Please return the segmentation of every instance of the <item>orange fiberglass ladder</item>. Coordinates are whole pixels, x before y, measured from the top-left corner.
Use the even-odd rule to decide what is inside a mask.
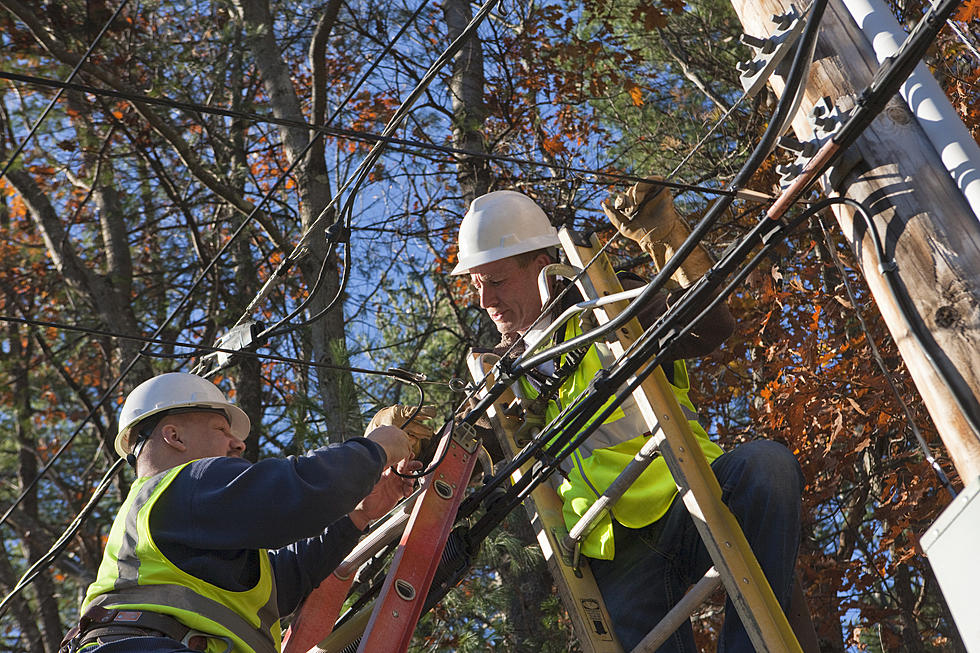
[[[585,560],[575,560],[574,551],[604,510],[608,510],[657,454],[663,456],[715,565],[633,651],[654,651],[712,593],[721,578],[757,651],[780,653],[802,650],[734,517],[721,500],[721,490],[696,441],[659,365],[632,394],[652,436],[648,444],[586,515],[568,532],[562,519],[560,498],[548,483],[540,483],[524,501],[539,542],[582,647],[587,653],[618,653],[623,650],[613,634],[608,615]],[[443,436],[433,460],[445,459],[424,480],[416,499],[391,515],[363,541],[331,577],[310,596],[285,637],[283,653],[338,652],[356,651],[395,653],[407,650],[474,466],[479,442],[474,430],[463,423]],[[576,281],[585,300],[582,305],[593,312],[600,324],[610,321],[628,304],[618,280],[604,254],[596,257],[597,243],[577,245],[566,229],[559,235],[570,264],[580,270],[591,261],[587,277]],[[379,598],[333,630],[353,577],[353,572],[379,548],[392,541],[404,530]],[[520,414],[520,400],[505,392],[487,412],[506,456],[514,457],[530,434]],[[635,318],[616,330],[617,341],[609,345],[617,357],[642,334],[642,329]],[[468,363],[475,380],[494,379],[493,357],[474,354]],[[515,483],[530,463],[512,475]]]

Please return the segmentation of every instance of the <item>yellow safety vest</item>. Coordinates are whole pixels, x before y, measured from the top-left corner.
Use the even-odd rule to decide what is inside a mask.
[[[107,608],[138,609],[170,615],[191,629],[232,640],[234,653],[278,653],[282,637],[279,621],[275,582],[267,550],[259,550],[260,576],[254,587],[240,593],[223,589],[183,571],[166,558],[155,543],[149,528],[150,514],[156,502],[185,465],[181,465],[156,475],[136,479],[113,524],[96,580],[89,588],[81,611],[94,604]],[[208,653],[221,653],[227,645],[220,639],[208,639]]]
[[[613,445],[594,449],[585,457],[577,450],[570,455],[573,467],[558,490],[563,502],[563,515],[567,527],[571,529],[628,464],[632,461],[649,436],[646,432],[636,435],[631,434]],[[651,524],[665,514],[677,492],[677,488],[663,458],[658,455],[612,508],[612,516],[625,527],[638,528]],[[564,407],[576,402],[603,365],[594,343],[575,370],[559,388],[556,400],[549,401],[546,412],[546,422],[553,420]],[[687,369],[683,359],[673,362],[673,381],[670,385],[675,397],[689,419],[689,425],[709,463],[722,454],[722,449],[708,438],[707,433],[697,421],[695,409],[688,395],[690,384]],[[606,512],[582,542],[581,553],[592,558],[612,560],[615,554],[612,521]],[[520,381],[525,397],[537,398],[537,390],[523,377]],[[565,341],[582,333],[572,320],[565,327]],[[626,417],[621,409],[617,409],[603,424],[610,424]]]

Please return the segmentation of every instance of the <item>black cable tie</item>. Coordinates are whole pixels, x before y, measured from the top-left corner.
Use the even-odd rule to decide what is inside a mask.
[[[339,243],[347,243],[350,239],[351,232],[347,225],[340,221],[338,221],[333,223],[326,228],[325,233],[328,242]]]
[[[761,236],[761,241],[763,245],[768,245],[771,240],[781,233],[786,226],[781,218],[773,221],[774,225],[771,230]]]
[[[897,262],[894,260],[883,262],[879,263],[878,267],[880,274],[888,274],[897,272],[898,268]]]
[[[390,367],[386,370],[389,375],[398,380],[402,381],[419,383],[424,382],[427,378],[425,374],[415,372],[401,368],[395,367]]]

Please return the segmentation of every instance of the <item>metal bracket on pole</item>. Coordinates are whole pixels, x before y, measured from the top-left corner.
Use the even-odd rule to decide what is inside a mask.
[[[797,153],[797,159],[792,163],[777,166],[776,171],[780,178],[781,189],[789,187],[795,178],[800,175],[808,162],[838,131],[850,116],[851,110],[841,109],[842,103],[833,101],[828,97],[824,97],[815,104],[808,116],[808,121],[814,137],[808,141],[801,141],[790,135],[781,137],[778,143],[780,147]],[[825,174],[830,187],[837,187],[844,176],[858,163],[858,159],[845,153],[840,162]]]
[[[740,73],[740,80],[747,98],[754,96],[765,84],[789,51],[802,32],[807,19],[797,9],[794,4],[786,13],[772,16],[772,20],[778,27],[771,37],[765,39],[745,34],[741,38],[742,42],[756,50],[756,57],[746,62],[741,62],[735,66]]]

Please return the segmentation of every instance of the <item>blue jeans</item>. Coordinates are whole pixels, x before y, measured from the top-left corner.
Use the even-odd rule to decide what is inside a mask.
[[[691,584],[698,581],[713,563],[690,516],[681,501],[676,497],[666,515],[651,525],[638,529],[630,529],[614,522],[615,560],[590,560],[590,565],[612,620],[614,629],[626,652],[635,647],[681,597]],[[741,445],[717,458],[711,465],[722,489],[722,499],[736,517],[784,611],[789,607],[800,535],[800,499],[804,481],[798,462],[783,445],[771,441],[759,440]],[[730,598],[726,603],[724,625],[717,650],[728,653],[752,653],[754,649]],[[691,624],[688,620],[658,649],[658,653],[692,653],[696,652]]]

